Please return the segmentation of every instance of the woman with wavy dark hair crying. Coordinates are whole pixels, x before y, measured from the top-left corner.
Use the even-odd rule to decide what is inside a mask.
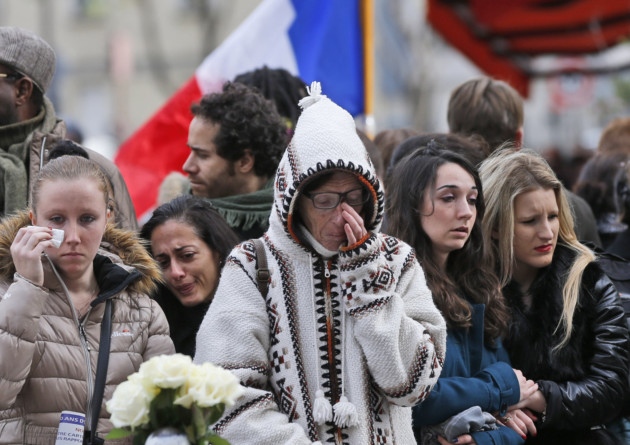
[[[238,238],[224,219],[208,200],[190,195],[182,195],[158,207],[142,228],[140,235],[150,243],[150,251],[162,270],[164,282],[154,297],[165,312],[176,351],[190,356],[194,355],[196,333],[211,302],[218,284],[221,269],[228,254],[238,242]]]

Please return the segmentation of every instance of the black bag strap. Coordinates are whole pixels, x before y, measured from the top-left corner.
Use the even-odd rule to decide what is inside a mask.
[[[105,310],[101,327],[101,331],[94,391],[91,406],[90,405],[91,421],[90,430],[86,432],[84,437],[89,438],[88,444],[92,445],[103,444],[104,440],[96,436],[98,424],[105,387],[110,353],[112,321],[112,299],[107,299],[105,305]]]
[[[268,268],[266,255],[263,242],[259,239],[252,239],[256,252],[257,261],[256,278],[258,285],[259,291],[261,292],[262,296],[266,298],[268,291],[269,281],[270,277],[270,273]]]

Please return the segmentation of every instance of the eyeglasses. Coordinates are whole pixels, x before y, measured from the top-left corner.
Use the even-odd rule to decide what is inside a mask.
[[[342,201],[353,207],[359,207],[366,203],[369,199],[368,193],[362,188],[358,188],[342,193],[332,192],[310,193],[304,193],[304,196],[312,200],[314,208],[321,209],[335,209]]]

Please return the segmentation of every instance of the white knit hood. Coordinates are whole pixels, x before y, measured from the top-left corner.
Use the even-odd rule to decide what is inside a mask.
[[[359,180],[369,191],[371,198],[364,208],[364,218],[365,226],[368,231],[378,231],[382,220],[384,209],[384,196],[381,182],[375,173],[375,169],[363,144],[356,131],[355,122],[350,114],[321,93],[321,85],[314,81],[308,89],[309,95],[301,100],[299,104],[303,110],[297,122],[294,135],[281,160],[276,174],[274,204],[270,219],[270,226],[281,224],[288,235],[299,244],[304,244],[304,240],[295,226],[295,212],[300,192],[304,185],[322,172],[333,170],[347,171],[356,175]]]

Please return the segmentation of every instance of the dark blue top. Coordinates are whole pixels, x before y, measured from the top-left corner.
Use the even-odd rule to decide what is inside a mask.
[[[484,304],[472,304],[472,327],[468,329],[449,329],[447,335],[447,346],[444,367],[436,384],[427,399],[413,408],[413,420],[415,429],[425,425],[439,424],[452,416],[473,406],[480,406],[483,411],[504,415],[508,407],[519,402],[520,393],[518,380],[511,367],[508,355],[501,342],[497,341],[495,349],[484,344]],[[523,444],[524,440],[512,429],[501,426],[496,430],[471,434],[478,445]]]

